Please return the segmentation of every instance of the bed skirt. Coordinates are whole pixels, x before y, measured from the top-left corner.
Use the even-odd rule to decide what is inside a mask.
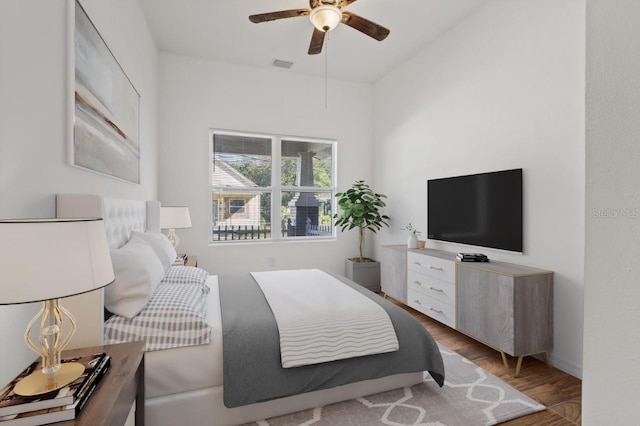
[[[260,420],[320,406],[417,384],[423,382],[423,372],[394,375],[374,380],[369,380],[336,387],[331,389],[321,390],[265,402],[258,403],[229,409],[225,406],[223,400],[223,386],[212,387],[176,394],[147,399],[145,405],[145,424],[151,426],[173,426],[177,425],[204,426],[230,426],[253,422]]]

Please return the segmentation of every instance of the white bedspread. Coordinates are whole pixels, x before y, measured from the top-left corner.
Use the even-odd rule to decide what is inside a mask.
[[[368,355],[397,351],[399,346],[393,325],[387,313],[376,303],[323,271],[314,269],[308,270],[272,271],[251,273],[261,288],[274,314],[279,329],[282,366],[288,368]]]

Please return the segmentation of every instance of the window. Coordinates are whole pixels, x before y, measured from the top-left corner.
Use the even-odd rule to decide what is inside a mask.
[[[212,243],[313,239],[325,239],[335,237],[331,213],[334,212],[336,141],[263,134],[257,134],[212,130],[210,134],[210,178],[211,218],[210,239]]]
[[[243,199],[230,199],[229,202],[229,214],[230,216],[237,215],[244,215],[245,213],[245,200]]]

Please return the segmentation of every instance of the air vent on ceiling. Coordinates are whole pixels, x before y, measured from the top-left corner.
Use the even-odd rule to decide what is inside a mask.
[[[274,59],[272,65],[276,67],[288,69],[292,67],[293,63],[293,62],[288,61],[279,59]]]

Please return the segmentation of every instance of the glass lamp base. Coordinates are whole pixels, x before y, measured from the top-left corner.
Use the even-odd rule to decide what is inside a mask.
[[[174,249],[176,249],[180,242],[180,240],[178,236],[176,235],[175,230],[176,229],[169,229],[167,235],[167,237],[171,244],[173,245]]]
[[[61,364],[60,368],[55,373],[48,375],[39,370],[21,379],[15,386],[14,393],[24,396],[32,396],[47,393],[62,388],[75,380],[83,374],[85,369],[82,363],[78,363],[70,362]]]
[[[43,306],[30,322],[25,333],[25,341],[31,349],[42,357],[42,368],[19,381],[14,388],[15,393],[24,396],[38,395],[62,388],[77,379],[84,371],[84,365],[72,362],[61,364],[60,354],[62,350],[69,341],[76,328],[74,316],[59,303],[59,299],[43,300]],[[37,322],[41,322],[37,340],[39,344],[33,341],[31,334]],[[63,324],[64,316],[68,321],[68,327]],[[68,329],[67,333],[63,336],[63,329]]]

